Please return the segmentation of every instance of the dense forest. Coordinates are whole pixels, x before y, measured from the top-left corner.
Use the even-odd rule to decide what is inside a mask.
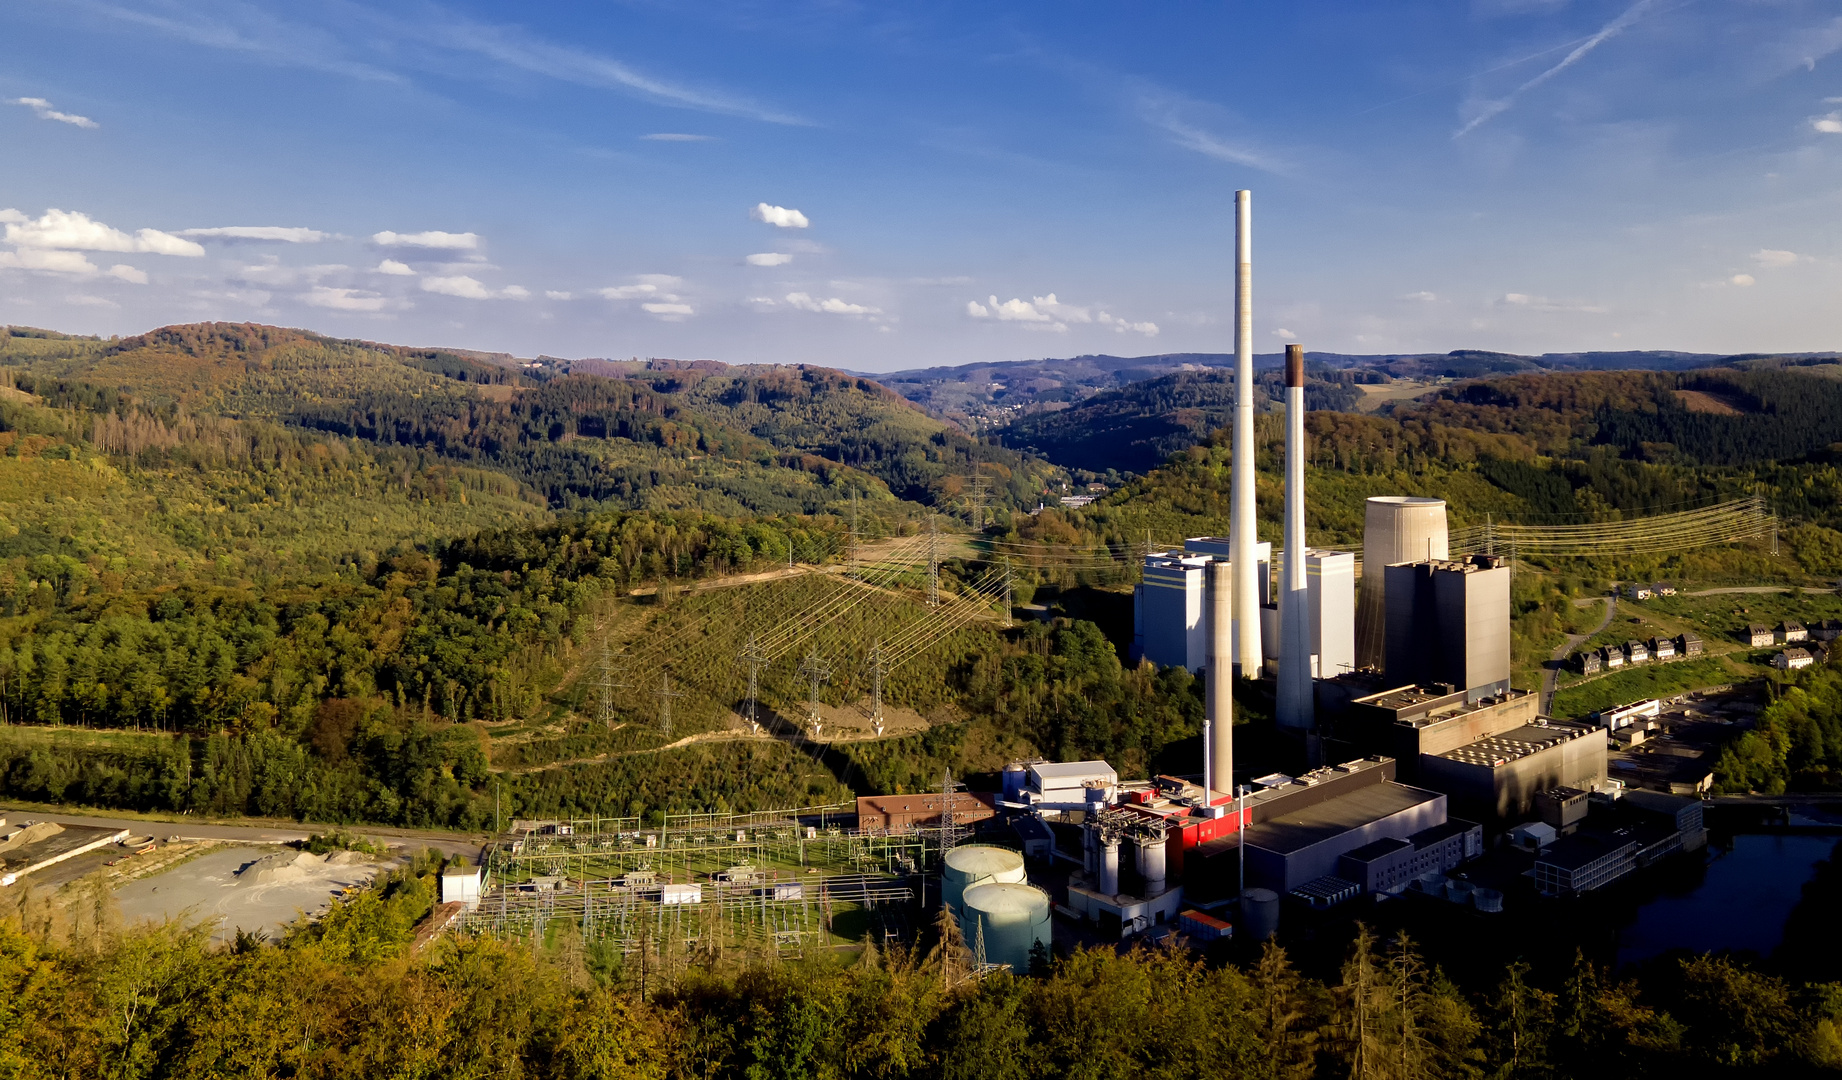
[[[798,1078],[1139,1077],[1572,1078],[1810,1076],[1842,1067],[1842,984],[1803,980],[1804,962],[1757,967],[1733,958],[1668,956],[1617,976],[1583,956],[1531,956],[1468,984],[1457,982],[1404,934],[1384,940],[1361,926],[1326,971],[1306,970],[1272,943],[1241,965],[1200,961],[1185,951],[1092,949],[1046,958],[1029,977],[998,974],[972,984],[951,941],[926,952],[866,948],[858,958],[792,962],[710,957],[660,968],[583,941],[566,920],[546,947],[456,936],[416,954],[412,928],[433,907],[439,858],[425,855],[314,923],[299,923],[270,947],[251,934],[222,949],[177,924],[120,930],[104,893],[65,918],[33,901],[0,915],[0,1075],[14,1078],[319,1077]],[[1805,956],[1835,957],[1836,933],[1817,908],[1837,886],[1829,864],[1792,918]]]

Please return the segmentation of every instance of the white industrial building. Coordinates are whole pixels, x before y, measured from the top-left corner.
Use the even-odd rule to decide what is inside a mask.
[[[1213,562],[1229,562],[1229,539],[1218,537],[1187,538],[1183,551],[1150,552],[1144,559],[1142,583],[1135,589],[1134,655],[1162,666],[1182,666],[1195,673],[1207,668],[1207,630],[1204,617],[1206,567]],[[1262,605],[1271,604],[1271,542],[1255,544]]]

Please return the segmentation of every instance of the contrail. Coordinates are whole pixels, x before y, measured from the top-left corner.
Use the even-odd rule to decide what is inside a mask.
[[[1656,0],[1639,0],[1623,13],[1575,48],[1558,63],[1529,80],[1503,98],[1488,102],[1482,111],[1454,134],[1453,139],[1461,138],[1479,126],[1508,110],[1520,96],[1548,81],[1562,71],[1578,62],[1601,44],[1622,32],[1655,6]]]

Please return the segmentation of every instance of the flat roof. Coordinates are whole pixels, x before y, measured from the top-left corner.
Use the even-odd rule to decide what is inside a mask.
[[[1248,827],[1242,832],[1250,845],[1282,854],[1290,854],[1353,829],[1444,797],[1438,793],[1389,781],[1366,786]]]
[[[1117,774],[1112,766],[1103,760],[1067,762],[1056,763],[1048,762],[1031,763],[1028,769],[1041,779],[1083,780],[1097,776],[1103,776],[1115,779]]]
[[[1436,756],[1464,764],[1483,765],[1496,768],[1583,736],[1594,729],[1584,726],[1539,722],[1526,725],[1458,747]]]
[[[1576,871],[1624,850],[1637,847],[1640,842],[1634,837],[1600,837],[1586,832],[1560,838],[1543,854],[1536,859],[1536,865],[1548,865],[1565,871]]]
[[[1344,854],[1344,858],[1365,863],[1386,857],[1397,852],[1415,847],[1413,843],[1406,840],[1391,838],[1384,838],[1362,846]]]
[[[1446,822],[1428,828],[1414,834],[1409,839],[1416,848],[1424,848],[1481,827],[1478,823],[1458,818],[1449,818]]]

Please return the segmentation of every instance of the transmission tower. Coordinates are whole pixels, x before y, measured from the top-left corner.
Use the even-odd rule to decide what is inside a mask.
[[[832,674],[831,668],[821,660],[814,644],[802,661],[798,671],[809,679],[809,695],[807,721],[811,728],[812,737],[816,739],[820,734],[823,719],[819,711],[819,693],[821,684],[829,679]]]
[[[874,734],[879,737],[883,735],[885,726],[882,693],[885,668],[880,639],[874,646],[871,658],[871,714],[870,718]]]
[[[1003,576],[1003,624],[1005,628],[1010,628],[1012,624],[1013,599],[1011,567],[1009,557],[1005,556],[1002,560]]]
[[[686,696],[683,692],[673,690],[669,671],[662,673],[661,688],[653,694],[659,701],[660,730],[663,737],[669,740],[672,732],[672,700]]]
[[[851,494],[851,505],[850,528],[848,540],[849,544],[849,575],[854,579],[858,579],[858,541],[859,533],[858,504],[858,489],[853,486]]]
[[[985,516],[990,497],[988,478],[982,473],[982,463],[974,463],[972,472],[967,481],[967,493],[971,522],[975,530],[984,531]]]
[[[622,676],[609,643],[604,636],[602,643],[597,684],[599,694],[600,718],[605,728],[612,729],[615,724],[615,700],[617,691],[627,689],[629,685]]]
[[[937,517],[930,516],[929,524],[928,565],[928,597],[927,602],[930,607],[939,607],[939,576],[938,531]]]
[[[752,734],[759,734],[761,729],[758,719],[757,710],[760,667],[766,663],[768,658],[759,643],[759,634],[751,634],[740,654],[740,661],[747,666],[747,690],[744,708],[744,718],[748,723]]]

